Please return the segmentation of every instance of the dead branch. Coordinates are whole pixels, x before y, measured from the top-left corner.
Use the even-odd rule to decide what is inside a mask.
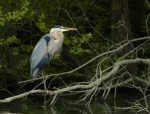
[[[119,61],[115,63],[114,64],[112,69],[107,73],[103,75],[99,78],[94,81],[90,82],[87,84],[78,84],[71,86],[70,86],[63,88],[55,90],[51,91],[53,90],[32,90],[28,92],[23,93],[18,95],[6,98],[7,99],[0,100],[0,103],[7,103],[13,101],[17,99],[19,99],[32,94],[38,94],[53,95],[57,95],[61,94],[65,92],[73,92],[75,90],[79,89],[79,91],[85,90],[100,86],[101,83],[107,79],[108,79],[115,74],[116,74],[119,69],[122,65],[124,65],[140,62],[150,65],[150,59],[147,59],[137,58],[135,59],[131,59]]]
[[[17,95],[3,99],[4,100],[0,100],[0,103],[8,103],[21,98],[25,97],[29,95],[36,94],[40,94],[53,95],[54,94],[53,91],[45,90],[47,91],[43,90],[32,90],[28,92],[27,92]]]
[[[128,45],[132,42],[135,42],[143,40],[150,39],[150,36],[146,36],[146,37],[137,38],[132,40],[127,41],[126,43],[122,45],[120,44],[121,45],[117,44],[121,47],[116,48],[116,49],[105,52],[96,56],[90,60],[78,67],[70,71],[66,72],[59,73],[55,74],[46,75],[45,78],[45,79],[49,79],[47,78],[54,76],[59,76],[64,75],[71,74],[75,72],[89,64],[99,58],[109,54],[114,53],[119,51]],[[26,83],[31,82],[38,80],[42,80],[44,78],[40,77],[39,78],[27,80],[18,82],[18,84]]]
[[[59,76],[57,75],[61,76],[59,75],[65,75],[70,74],[84,67],[95,60],[105,55],[116,52],[120,50],[127,45],[129,44],[127,43],[122,46],[116,49],[103,53],[93,58],[87,62],[80,66],[70,71],[61,73],[53,74],[51,74],[44,77],[47,78],[54,76]],[[41,77],[39,78],[34,79],[30,80],[27,80],[19,82],[17,83],[19,84],[23,83],[32,82],[37,80],[41,80],[43,78]]]

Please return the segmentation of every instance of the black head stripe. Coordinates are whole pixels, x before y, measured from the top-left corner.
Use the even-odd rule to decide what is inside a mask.
[[[60,25],[54,25],[53,28],[60,28]]]
[[[53,28],[63,28],[63,26],[58,25],[54,25]]]

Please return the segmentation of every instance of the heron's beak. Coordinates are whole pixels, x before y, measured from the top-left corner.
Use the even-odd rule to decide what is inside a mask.
[[[66,27],[62,28],[65,30],[63,31],[77,31],[79,29],[75,28]]]

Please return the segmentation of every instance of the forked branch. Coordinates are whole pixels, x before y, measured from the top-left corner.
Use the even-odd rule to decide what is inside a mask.
[[[70,86],[63,88],[55,90],[32,90],[28,92],[27,92],[14,96],[1,100],[0,99],[0,103],[7,103],[15,100],[18,99],[25,97],[29,95],[36,94],[38,94],[51,95],[49,96],[53,95],[57,95],[61,94],[65,92],[71,92],[78,89],[80,91],[86,90],[89,89],[100,86],[102,82],[103,82],[107,79],[108,79],[116,73],[117,73],[118,69],[119,71],[120,66],[134,63],[141,62],[145,64],[146,64],[150,65],[150,59],[145,59],[137,58],[135,59],[131,59],[119,61],[115,63],[114,64],[112,69],[108,72],[99,78],[93,81],[94,82],[90,82],[87,84],[78,84],[71,86]]]

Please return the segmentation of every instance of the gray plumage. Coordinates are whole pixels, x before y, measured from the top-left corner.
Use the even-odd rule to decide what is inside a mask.
[[[34,49],[30,59],[30,65],[31,63],[30,70],[31,68],[30,73],[32,77],[33,78],[34,78],[38,77],[40,72],[44,67],[44,66],[48,65],[51,59],[51,55],[49,55],[48,50],[48,44],[51,40],[50,36],[48,35],[50,34],[47,34],[43,36],[37,44]],[[49,39],[49,40],[46,39],[50,38]],[[47,59],[47,61],[44,60]]]
[[[55,53],[56,53],[60,50],[61,50],[64,39],[63,31],[64,33],[64,31],[77,30],[76,28],[71,28],[60,26],[57,26],[53,27],[50,31],[50,33],[43,36],[36,45],[31,55],[30,62],[30,74],[32,77],[34,79],[38,77],[42,69],[49,64],[53,57]]]

